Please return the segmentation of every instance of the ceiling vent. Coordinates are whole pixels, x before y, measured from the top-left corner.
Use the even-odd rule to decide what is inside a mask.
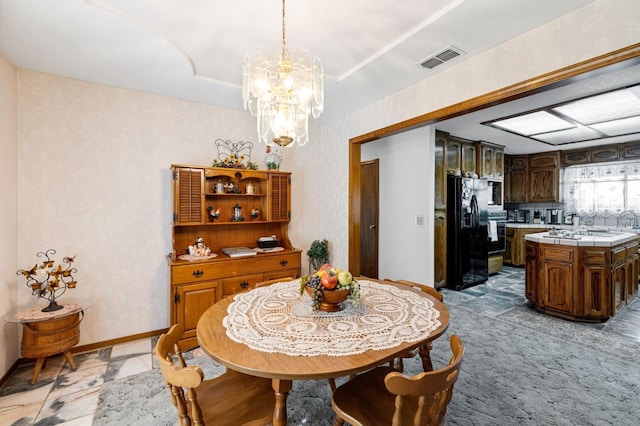
[[[422,62],[421,61],[421,66],[430,69],[432,69],[450,60],[467,53],[454,46],[450,46],[429,57]]]

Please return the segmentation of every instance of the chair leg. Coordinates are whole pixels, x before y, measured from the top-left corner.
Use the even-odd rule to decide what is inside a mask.
[[[336,414],[335,420],[334,421],[333,426],[343,426],[344,424],[344,420],[342,419]]]
[[[429,344],[422,346],[419,351],[421,359],[422,359],[423,369],[426,372],[433,371],[433,367],[432,362],[430,356],[430,350],[432,346],[429,342]]]
[[[332,393],[336,390],[336,385],[335,380],[334,378],[330,378],[328,379],[327,379],[329,383],[330,388]]]

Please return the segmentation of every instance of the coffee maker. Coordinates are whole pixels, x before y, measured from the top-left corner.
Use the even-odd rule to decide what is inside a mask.
[[[549,224],[563,224],[563,210],[559,209],[547,209],[546,218],[546,223]]]

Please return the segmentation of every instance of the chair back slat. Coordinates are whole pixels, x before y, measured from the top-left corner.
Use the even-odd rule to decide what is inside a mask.
[[[158,340],[155,350],[159,365],[165,381],[171,392],[172,398],[172,402],[176,407],[178,412],[179,424],[182,426],[202,425],[202,412],[197,400],[197,395],[195,389],[202,383],[204,376],[203,372],[199,367],[186,365],[177,342],[182,335],[182,326],[178,324],[174,324],[166,334],[162,334]],[[177,361],[177,365],[174,361],[174,356]]]
[[[453,357],[447,366],[438,370],[423,373],[410,377],[398,372],[391,372],[385,376],[385,385],[388,391],[396,395],[395,402],[396,407],[393,417],[392,426],[412,425],[417,426],[426,425],[438,425],[444,422],[447,406],[452,396],[453,387],[458,378],[464,353],[464,348],[458,336],[453,335],[450,340]]]

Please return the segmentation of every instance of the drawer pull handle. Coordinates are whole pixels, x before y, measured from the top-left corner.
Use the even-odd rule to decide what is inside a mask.
[[[201,270],[196,270],[191,274],[196,278],[199,278],[205,273]]]
[[[245,289],[249,286],[249,282],[245,281],[243,281],[240,283],[240,287],[244,289]]]
[[[281,260],[280,263],[280,265],[284,267],[285,266],[289,263],[288,262],[287,260]]]

